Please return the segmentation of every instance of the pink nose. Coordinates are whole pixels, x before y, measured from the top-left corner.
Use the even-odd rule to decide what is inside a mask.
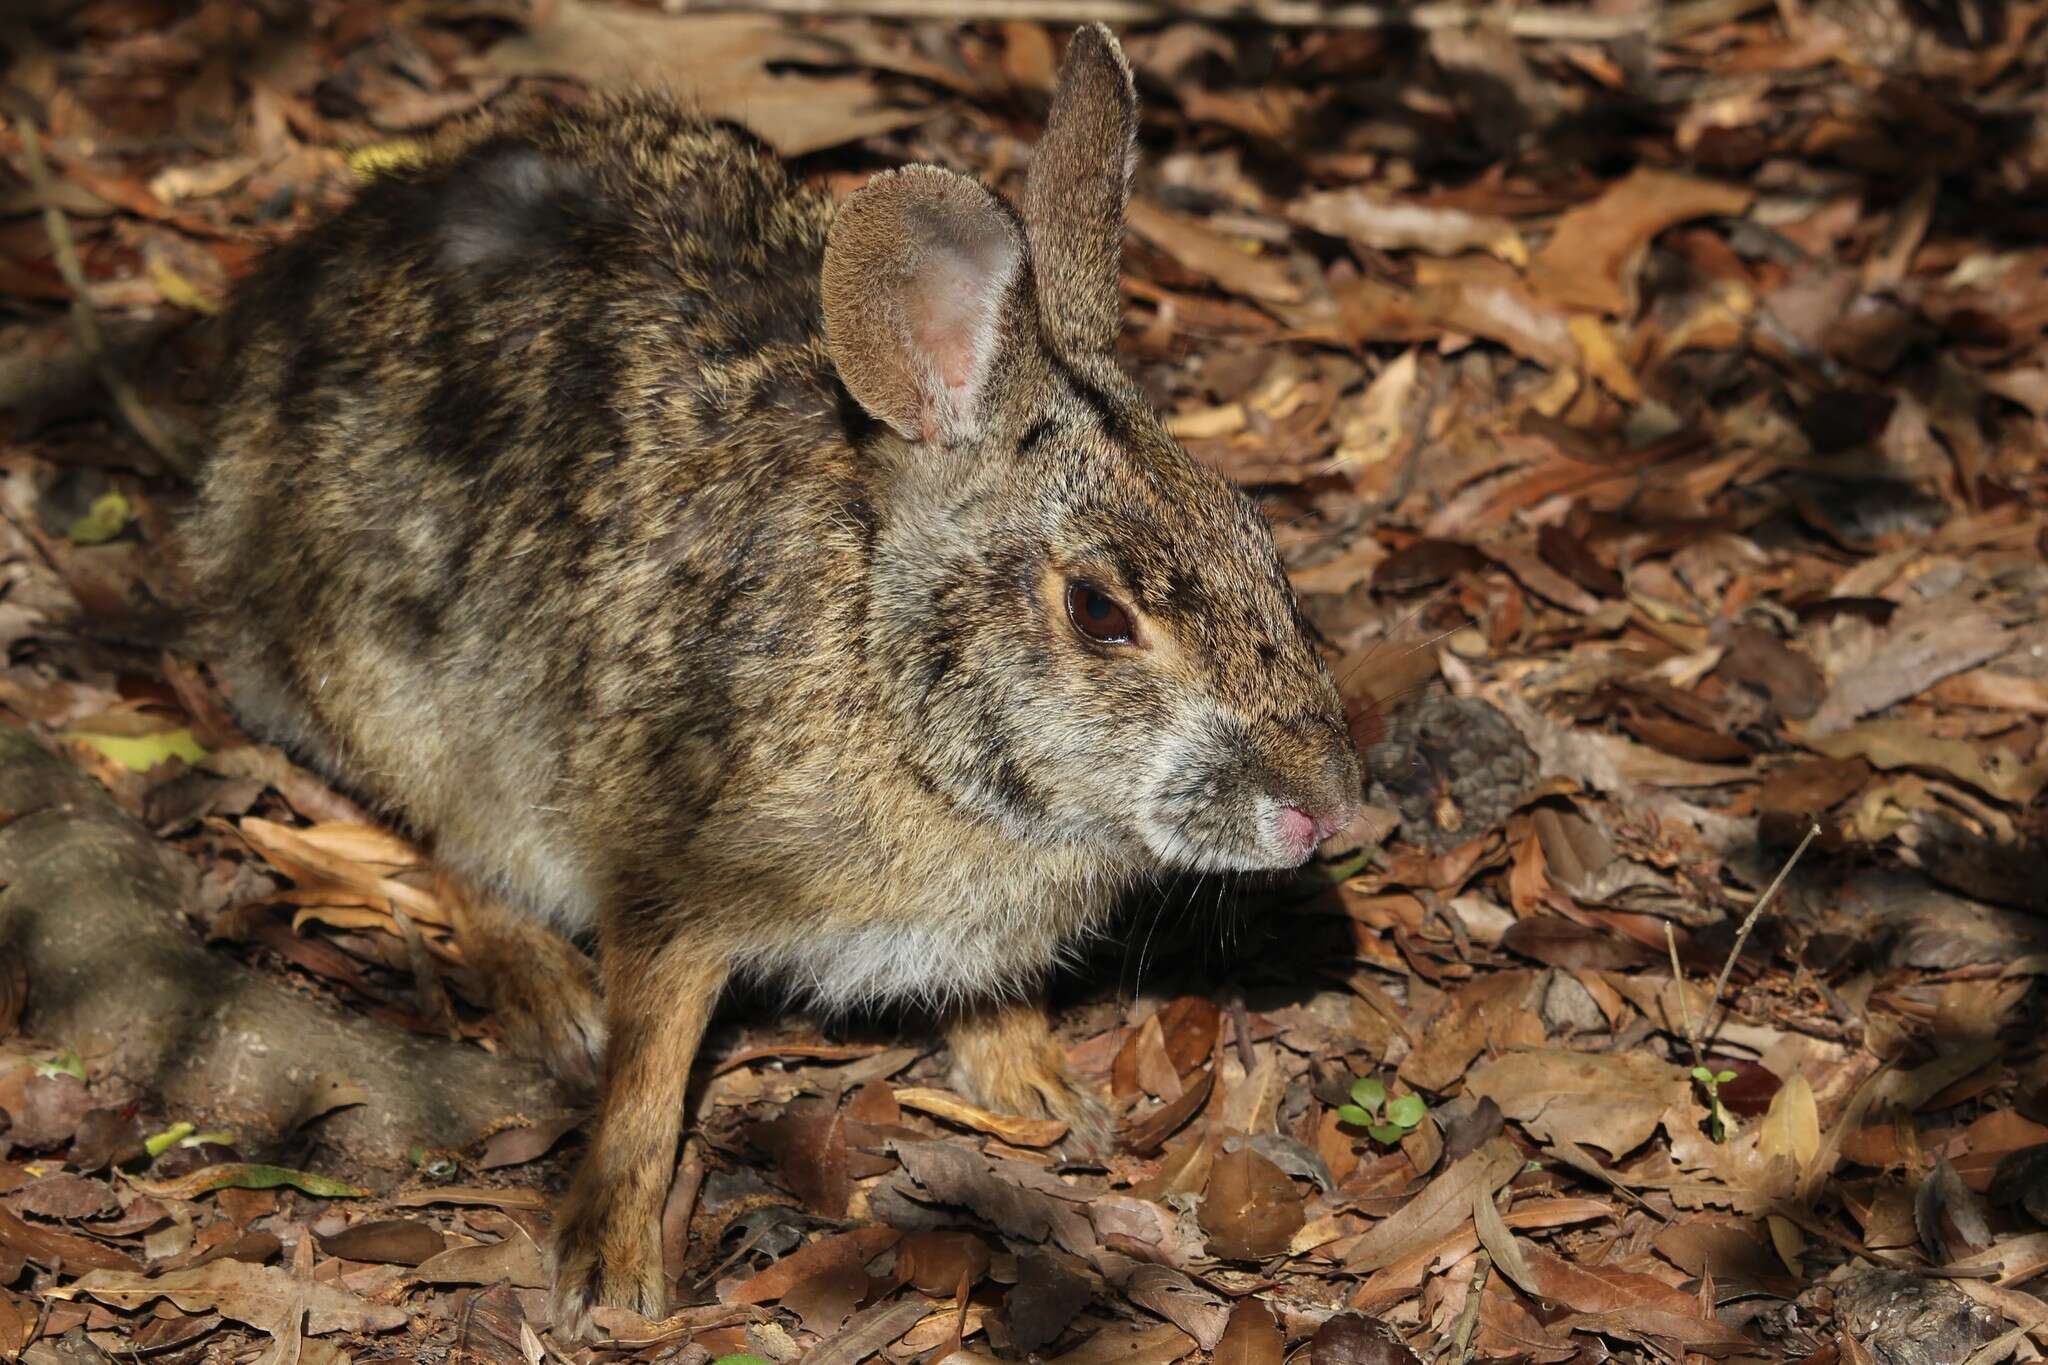
[[[1283,805],[1278,816],[1279,833],[1282,844],[1300,857],[1305,858],[1326,839],[1349,826],[1357,814],[1355,809],[1327,812],[1313,816],[1294,804]]]
[[[1281,807],[1278,818],[1280,839],[1283,845],[1292,852],[1304,857],[1317,845],[1316,822],[1305,812],[1292,804]]]

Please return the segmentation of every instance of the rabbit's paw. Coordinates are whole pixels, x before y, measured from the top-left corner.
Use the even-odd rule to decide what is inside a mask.
[[[597,1091],[606,1037],[604,1010],[591,958],[549,925],[476,890],[467,881],[444,871],[437,886],[443,899],[455,912],[458,938],[469,965],[482,982],[510,1042],[517,1052],[545,1063],[554,1076],[587,1096]]]
[[[1070,1125],[1062,1149],[1073,1155],[1100,1155],[1112,1150],[1112,1129],[1108,1110],[1101,1097],[1075,1074],[1066,1054],[1052,1034],[1043,1010],[1032,1006],[1012,1004],[973,1011],[954,1020],[948,1032],[953,1051],[955,1084],[990,1109],[1009,1114],[1053,1117]]]
[[[571,945],[556,939],[558,951],[528,960],[527,964],[504,975],[491,985],[491,999],[516,1050],[544,1062],[554,1076],[584,1095],[594,1094],[598,1087],[606,1036],[603,1006],[588,957]]]
[[[549,1304],[550,1319],[556,1330],[573,1339],[589,1340],[593,1333],[591,1310],[599,1306],[627,1308],[655,1322],[665,1316],[668,1301],[657,1218],[630,1211],[607,1199],[587,1169],[577,1179],[560,1207],[552,1248],[552,1289]]]

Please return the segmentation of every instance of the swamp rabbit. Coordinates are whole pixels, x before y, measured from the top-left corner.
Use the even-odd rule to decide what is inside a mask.
[[[1356,811],[1361,774],[1331,677],[1308,636],[1260,511],[1176,445],[1116,363],[1121,237],[1136,135],[1135,86],[1116,39],[1093,26],[1072,41],[1020,214],[976,181],[927,165],[880,173],[836,208],[752,137],[644,95],[493,121],[365,188],[350,207],[279,251],[239,295],[201,499],[184,533],[209,653],[240,716],[429,840],[460,918],[460,942],[517,1036],[570,1078],[603,1079],[595,1137],[555,1222],[555,1322],[580,1331],[597,1303],[660,1317],[667,1307],[658,1226],[701,1030],[728,978],[777,980],[822,1008],[909,1001],[944,1012],[959,1085],[996,1110],[1064,1118],[1082,1145],[1107,1140],[1104,1107],[1072,1075],[1035,999],[1038,983],[1135,882],[1174,871],[1292,868]],[[565,936],[595,935],[598,969]]]

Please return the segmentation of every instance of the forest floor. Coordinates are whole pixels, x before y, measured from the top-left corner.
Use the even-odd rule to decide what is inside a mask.
[[[585,1143],[578,1113],[470,1094],[492,1131],[372,1144],[344,1124],[388,1099],[345,1074],[278,1134],[238,1129],[235,1065],[172,1104],[116,1045],[161,1027],[100,983],[94,1036],[43,1033],[59,985],[0,950],[0,1361],[585,1361],[1057,1359],[1067,1361],[2035,1360],[2048,1333],[2048,1073],[2040,982],[2048,959],[2048,5],[2036,0],[1693,0],[1674,6],[1420,8],[1426,28],[1153,22],[1124,29],[1145,110],[1126,261],[1124,357],[1190,449],[1258,494],[1339,673],[1372,769],[1373,836],[1282,886],[1187,885],[1142,906],[1061,996],[1060,1034],[1120,1115],[1118,1152],[1092,1165],[1062,1159],[1057,1125],[977,1110],[946,1090],[938,1045],[885,1019],[831,1030],[741,1001],[708,1039],[664,1226],[676,1311],[661,1323],[609,1312],[595,1346],[553,1334],[542,1290],[549,1204]],[[360,1037],[431,1040],[438,1086],[462,1092],[502,1045],[414,850],[310,774],[236,732],[201,660],[179,653],[171,527],[188,490],[215,347],[206,322],[250,265],[433,131],[498,100],[659,78],[755,128],[837,194],[902,160],[938,161],[1015,193],[1044,112],[1070,4],[976,25],[638,9],[590,0],[28,0],[0,20],[0,720],[82,767],[122,810],[92,827],[162,846],[183,890],[154,912],[221,969],[256,975]]]

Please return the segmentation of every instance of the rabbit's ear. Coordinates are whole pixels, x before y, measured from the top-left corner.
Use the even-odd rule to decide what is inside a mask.
[[[1115,37],[1100,23],[1080,28],[1071,40],[1062,66],[1045,133],[1033,155],[1024,195],[1024,211],[1042,319],[1056,348],[1069,355],[1112,351],[1121,319],[1119,285],[1126,204],[1136,154],[1137,106],[1132,71]]]
[[[913,440],[960,439],[977,429],[981,399],[996,359],[1008,298],[1021,270],[1026,242],[1014,216],[991,192],[971,179],[933,167],[913,166],[877,175],[842,204],[831,229],[821,275],[826,335],[834,364],[852,396],[871,414]]]

